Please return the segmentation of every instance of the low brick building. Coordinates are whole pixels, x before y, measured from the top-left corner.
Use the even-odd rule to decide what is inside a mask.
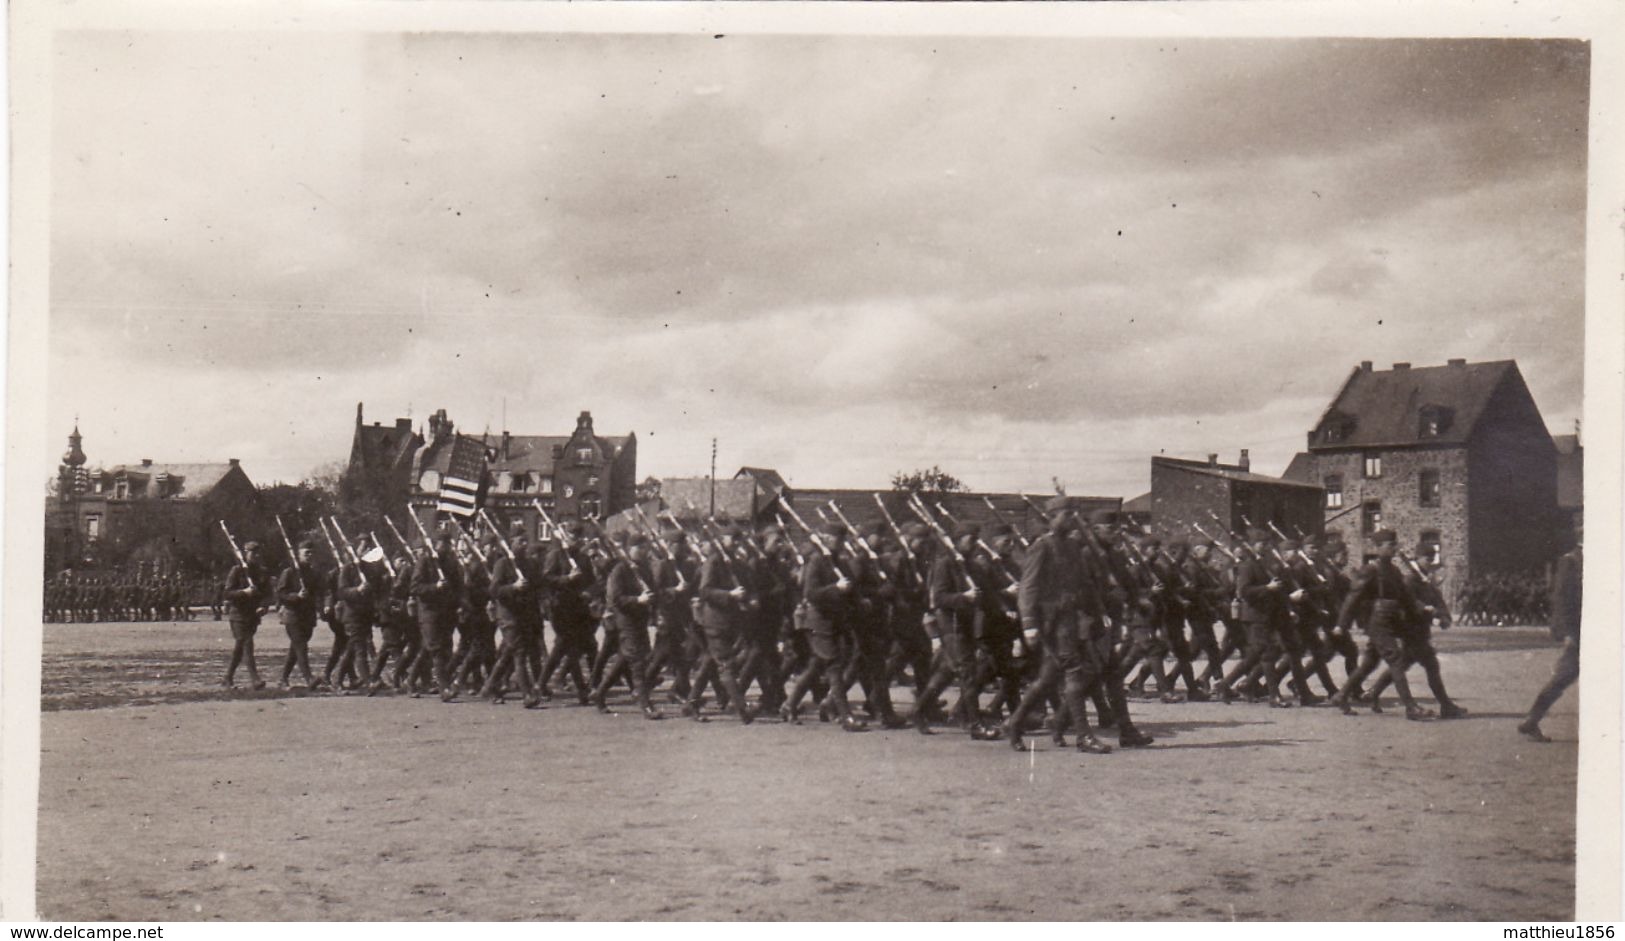
[[[1397,362],[1391,370],[1374,370],[1368,360],[1353,370],[1308,437],[1308,449],[1295,457],[1285,476],[1322,487],[1326,528],[1342,534],[1356,560],[1371,555],[1369,536],[1379,528],[1395,529],[1403,546],[1441,561],[1448,598],[1470,578],[1487,574],[1539,571],[1555,556],[1559,528],[1557,448],[1514,361],[1471,363],[1456,358],[1443,366],[1417,368]]]
[[[1142,521],[1167,538],[1201,538],[1202,532],[1214,537],[1244,530],[1249,525],[1277,529],[1289,535],[1320,534],[1323,528],[1322,491],[1316,484],[1252,473],[1247,450],[1243,450],[1238,464],[1222,464],[1211,454],[1205,462],[1157,456],[1151,458],[1151,492],[1135,509],[1149,517]]]

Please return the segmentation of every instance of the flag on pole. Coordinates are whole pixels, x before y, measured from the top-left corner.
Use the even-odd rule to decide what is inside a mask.
[[[448,468],[444,475],[438,496],[437,510],[463,517],[473,516],[476,511],[479,487],[485,468],[485,449],[479,440],[457,434],[455,439]]]

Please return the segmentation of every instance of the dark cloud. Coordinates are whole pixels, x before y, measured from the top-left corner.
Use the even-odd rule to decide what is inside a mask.
[[[1450,40],[1102,40],[750,36],[721,43],[661,35],[284,35],[227,37],[83,35],[64,40],[58,61],[51,274],[53,356],[66,361],[114,336],[108,382],[197,366],[252,383],[298,377],[302,408],[387,394],[487,413],[498,394],[522,404],[588,397],[661,418],[660,435],[705,434],[704,423],[736,422],[770,454],[821,455],[835,444],[777,438],[768,427],[823,427],[829,416],[869,408],[951,432],[965,455],[1011,453],[999,427],[1048,436],[1068,427],[1161,422],[1189,440],[1326,398],[1357,360],[1518,357],[1544,405],[1578,407],[1589,48],[1574,42]]]

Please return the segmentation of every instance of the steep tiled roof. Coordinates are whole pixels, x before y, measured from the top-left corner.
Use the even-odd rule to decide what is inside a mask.
[[[138,463],[107,468],[100,472],[111,478],[123,473],[132,479],[143,479],[151,481],[161,474],[168,474],[169,492],[170,497],[189,498],[202,497],[215,487],[234,467],[229,463],[154,463],[148,466]]]
[[[1518,374],[1515,362],[1505,360],[1470,364],[1457,360],[1445,366],[1372,370],[1363,366],[1355,369],[1314,430],[1311,449],[1413,445],[1418,443],[1465,444],[1499,385]],[[1422,434],[1423,409],[1430,407],[1440,409],[1446,419],[1437,435]]]

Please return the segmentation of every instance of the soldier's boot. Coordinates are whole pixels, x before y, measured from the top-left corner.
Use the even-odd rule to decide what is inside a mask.
[[[1442,673],[1436,657],[1430,657],[1422,662],[1430,689],[1439,705],[1439,718],[1444,719],[1455,719],[1468,715],[1468,710],[1453,701],[1446,691],[1442,677]]]
[[[1310,691],[1307,671],[1301,659],[1295,656],[1290,658],[1289,667],[1292,676],[1297,688],[1297,696],[1299,704],[1305,707],[1317,705],[1322,702],[1321,698],[1316,696]]]

